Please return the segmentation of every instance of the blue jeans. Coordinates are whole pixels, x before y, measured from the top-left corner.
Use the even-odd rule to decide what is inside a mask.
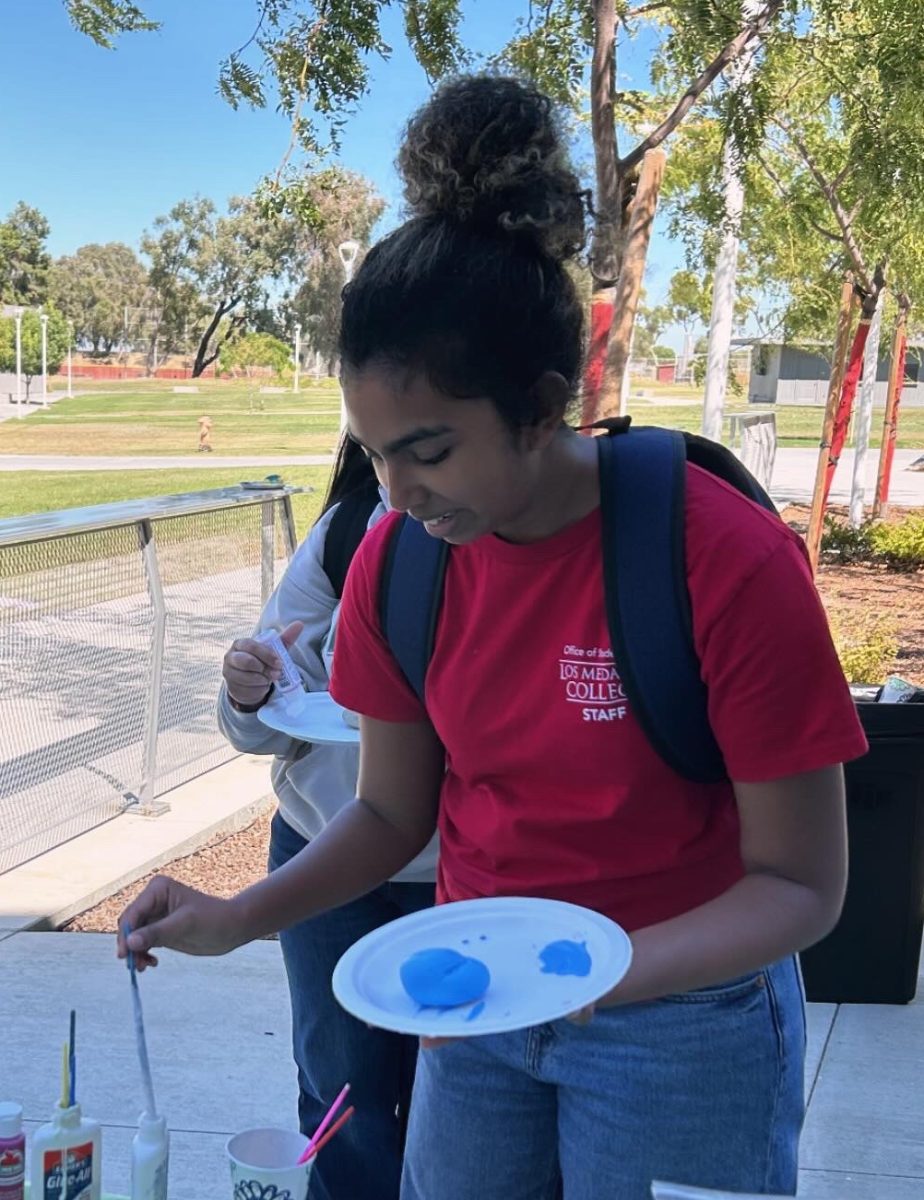
[[[362,936],[399,917],[432,905],[435,896],[433,884],[388,883],[362,898],[294,926],[279,935],[291,996],[294,1059],[298,1068],[300,1129],[311,1135],[345,1082],[350,1082],[355,1115],[319,1155],[310,1183],[309,1200],[397,1200],[406,1120],[417,1057],[417,1039],[371,1029],[345,1012],[332,997],[331,976],[339,957]],[[307,845],[304,839],[276,813],[271,826],[269,870],[279,868]]]
[[[803,1117],[804,1005],[798,966],[792,958],[728,984],[641,1004],[599,1011],[586,1027],[560,1021],[509,1034],[474,1037],[422,1052],[418,1066],[401,1189],[402,1200],[554,1200],[562,1187],[564,1200],[649,1200],[652,1178],[744,1192],[795,1195],[797,1179],[797,1147]]]

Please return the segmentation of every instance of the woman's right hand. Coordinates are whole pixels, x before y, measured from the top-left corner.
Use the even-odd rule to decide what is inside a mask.
[[[258,705],[266,699],[274,684],[281,676],[281,669],[278,657],[269,646],[253,638],[248,637],[235,640],[224,656],[222,667],[222,674],[229,697],[239,704],[247,706]],[[293,621],[279,634],[285,646],[289,649],[303,630],[302,621]]]
[[[234,901],[208,895],[165,876],[156,876],[121,914],[118,925],[117,956],[124,959],[131,951],[138,971],[157,964],[157,959],[149,950],[161,946],[193,955],[223,955],[248,940],[242,929],[242,924]]]

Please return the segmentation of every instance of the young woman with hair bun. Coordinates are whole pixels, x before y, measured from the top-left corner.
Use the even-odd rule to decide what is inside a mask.
[[[831,929],[841,909],[846,873],[843,763],[866,748],[799,539],[775,518],[699,467],[687,466],[684,539],[694,638],[728,781],[697,785],[672,772],[648,743],[628,704],[604,721],[592,706],[570,703],[560,664],[586,653],[610,655],[602,573],[600,491],[596,445],[566,426],[565,413],[580,384],[582,311],[565,265],[583,246],[586,205],[549,98],[514,79],[480,76],[450,81],[412,118],[399,155],[410,217],[371,250],[344,296],[340,354],[350,433],[370,457],[394,509],[368,534],[349,572],[330,686],[339,702],[362,714],[358,798],[287,866],[230,901],[217,901],[163,880],[153,884],[127,913],[141,960],[157,944],[214,954],[353,897],[395,873],[440,829],[439,902],[505,894],[548,897],[586,905],[620,922],[633,938],[633,967],[584,1024],[569,1020],[427,1048],[419,1058],[402,1183],[405,1200],[646,1200],[653,1177],[758,1194],[794,1194],[803,1103],[804,1004],[795,954]],[[451,546],[423,704],[405,680],[379,628],[379,582],[391,537],[405,512]]]

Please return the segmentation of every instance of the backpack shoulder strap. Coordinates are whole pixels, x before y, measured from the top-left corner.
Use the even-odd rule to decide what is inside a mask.
[[[398,522],[392,535],[383,568],[380,586],[380,621],[383,635],[408,682],[421,702],[425,704],[425,680],[434,645],[449,550],[448,543],[430,536],[421,523],[406,515]]]
[[[328,527],[323,552],[322,565],[338,600],[342,597],[346,576],[353,557],[367,529],[369,520],[380,499],[377,488],[367,488],[348,493],[337,505]]]
[[[714,441],[692,433],[683,433],[686,447],[686,456],[689,462],[701,467],[732,486],[746,497],[777,516],[778,510],[767,492],[754,476],[731,450]]]
[[[653,748],[678,774],[697,782],[717,782],[727,777],[721,753],[709,724],[706,690],[695,650],[685,560],[685,492],[686,444],[680,431],[642,427],[620,435],[598,437],[603,533],[603,562],[606,609],[616,668],[634,713]]]

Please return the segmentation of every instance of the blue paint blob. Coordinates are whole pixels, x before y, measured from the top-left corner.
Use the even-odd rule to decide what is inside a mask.
[[[586,943],[580,943],[568,940],[560,940],[546,945],[540,952],[543,973],[563,975],[587,976],[593,967],[591,957],[586,948]]]
[[[415,1002],[426,1007],[450,1008],[479,1001],[490,985],[490,973],[484,963],[477,959],[465,956],[452,949],[434,948],[419,951],[407,958],[400,968],[400,978],[405,991]]]
[[[485,1007],[485,1002],[480,1000],[471,1010],[466,1017],[466,1021],[473,1021],[482,1013]]]

